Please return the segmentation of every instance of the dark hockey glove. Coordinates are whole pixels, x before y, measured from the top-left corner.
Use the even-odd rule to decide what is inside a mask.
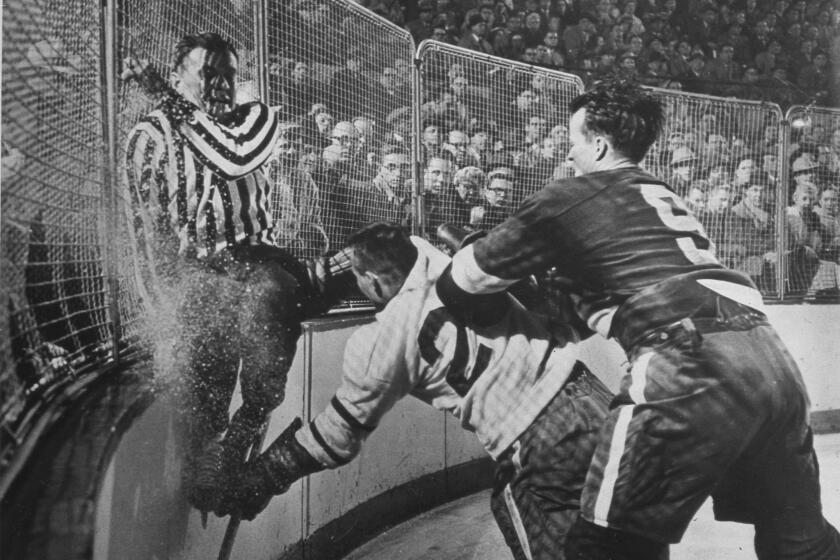
[[[480,239],[488,233],[482,230],[469,230],[453,224],[445,223],[447,224],[440,224],[437,229],[437,236],[453,254],[456,253],[477,239]]]
[[[319,472],[325,468],[306,451],[296,440],[295,434],[302,426],[301,418],[296,418],[268,448],[256,459],[244,465],[240,472],[234,475],[226,496],[215,513],[221,516],[239,511],[243,519],[252,520],[265,509],[273,496],[285,493],[295,481],[312,473]]]

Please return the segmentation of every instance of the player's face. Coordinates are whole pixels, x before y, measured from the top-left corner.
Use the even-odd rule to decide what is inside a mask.
[[[597,169],[597,164],[602,147],[600,147],[600,143],[594,134],[586,135],[584,122],[585,118],[585,109],[580,109],[572,115],[569,124],[569,139],[570,145],[567,157],[567,162],[573,169],[576,176],[584,175],[592,172]]]
[[[178,70],[173,74],[174,88],[187,99],[212,115],[217,117],[232,109],[235,97],[235,80],[237,69],[237,59],[230,51],[226,50],[209,51],[203,48],[195,48],[187,55]]]
[[[372,274],[363,271],[355,257],[352,259],[353,267],[353,273],[356,277],[356,284],[363,295],[379,307],[384,304],[381,294],[381,290],[376,290],[376,277]]]

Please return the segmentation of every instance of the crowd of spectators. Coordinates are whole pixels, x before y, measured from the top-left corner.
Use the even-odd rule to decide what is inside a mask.
[[[470,229],[490,229],[506,218],[524,198],[552,180],[567,177],[568,115],[564,111],[575,87],[539,70],[500,66],[490,61],[429,54],[421,69],[420,188],[422,204],[417,206],[412,183],[412,101],[409,60],[399,55],[371,64],[361,50],[351,48],[327,70],[301,59],[274,63],[272,71],[288,126],[282,143],[284,154],[275,165],[277,230],[281,243],[305,255],[340,246],[348,233],[370,220],[387,218],[410,226],[418,206],[424,211],[424,233],[432,239],[439,224],[452,223]],[[667,129],[643,165],[671,185],[708,229],[722,260],[754,277],[766,294],[778,292],[778,262],[786,263],[787,293],[820,290],[821,268],[834,268],[840,259],[840,226],[836,201],[840,180],[840,120],[805,120],[793,126],[786,167],[781,157],[780,123],[768,113],[750,113],[750,108],[717,100],[685,100],[666,97]],[[702,80],[682,82],[693,87],[743,87],[715,73],[741,65],[765,80],[767,69],[747,68],[746,59],[767,57],[746,55],[750,39],[719,41],[715,29],[725,14],[739,19],[743,13],[762,30],[770,13],[820,9],[836,20],[832,6],[824,2],[777,3],[763,7],[692,4],[687,15],[674,11],[674,2],[589,5],[530,0],[521,4],[525,11],[511,10],[507,3],[477,3],[473,9],[452,2],[420,0],[418,17],[405,23],[416,38],[453,39],[451,26],[438,27],[443,20],[472,31],[455,42],[472,49],[499,53],[496,35],[521,29],[523,46],[556,43],[552,51],[568,71],[570,61],[585,61],[599,44],[613,52],[620,38],[616,30],[603,41],[596,40],[610,16],[628,27],[619,59],[659,63],[672,73],[673,48],[687,49],[685,67],[690,69],[701,56],[714,62],[706,69],[695,68]],[[707,16],[679,28],[689,30],[690,40],[676,34],[667,42],[651,33],[695,13]],[[779,255],[778,223],[783,214],[788,223],[784,254]],[[779,92],[756,82],[755,90],[771,96]],[[825,287],[835,289],[836,274],[829,270]],[[602,76],[616,73],[601,60]],[[780,184],[790,184],[789,196],[780,193]],[[626,68],[617,75],[633,78]],[[781,182],[784,168],[792,173]],[[586,76],[600,72],[595,66]]]
[[[785,107],[797,102],[837,106],[840,95],[836,66],[840,59],[840,6],[835,0],[604,0],[423,0],[396,3],[388,0],[360,0],[361,4],[409,30],[417,43],[427,38],[538,66],[577,73],[587,82],[612,74],[633,78],[648,85],[718,95],[776,102]]]

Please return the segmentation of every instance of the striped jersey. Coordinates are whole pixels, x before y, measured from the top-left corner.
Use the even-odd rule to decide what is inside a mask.
[[[666,279],[687,274],[726,276],[736,292],[749,280],[724,268],[715,256],[715,248],[700,223],[690,212],[683,201],[667,185],[641,169],[633,167],[598,172],[554,182],[525,201],[516,213],[486,236],[457,253],[453,259],[451,279],[460,292],[451,296],[469,299],[470,294],[484,294],[503,290],[521,278],[553,268],[568,281],[569,290],[577,298],[579,311],[592,329],[607,336],[615,309],[633,295]]]
[[[271,187],[263,167],[273,152],[279,131],[278,122],[272,109],[262,103],[254,102],[239,106],[221,119],[215,119],[194,106],[194,110],[183,120],[171,117],[165,110],[158,108],[143,118],[129,133],[126,149],[127,186],[133,202],[147,213],[145,217],[159,234],[169,230],[175,232],[180,240],[180,250],[192,245],[200,256],[237,244],[273,243],[273,221],[270,201]]]
[[[574,365],[578,354],[577,344],[553,340],[546,327],[512,298],[503,319],[491,327],[473,330],[454,321],[436,294],[435,283],[450,260],[447,256],[420,238],[411,238],[418,250],[418,258],[399,292],[376,316],[375,321],[356,330],[349,339],[344,352],[342,381],[329,405],[296,435],[298,440],[320,463],[332,468],[349,462],[359,451],[364,440],[396,402],[409,394],[441,410],[448,411],[458,418],[463,427],[474,432],[490,455],[496,458],[514,442],[562,387]]]

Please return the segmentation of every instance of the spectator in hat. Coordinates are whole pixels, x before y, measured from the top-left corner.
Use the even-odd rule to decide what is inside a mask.
[[[698,160],[694,152],[689,148],[685,146],[681,146],[674,150],[670,161],[671,171],[670,184],[675,193],[683,197],[687,195],[692,182],[696,177]]]
[[[632,51],[625,51],[619,58],[618,66],[616,73],[620,78],[630,80],[636,80],[639,76],[637,65],[637,57]]]
[[[435,17],[435,4],[434,0],[420,0],[417,4],[418,8],[418,17],[408,22],[405,27],[411,34],[415,42],[419,44],[423,40],[431,38],[433,30],[433,21]]]
[[[596,30],[594,23],[594,18],[588,14],[582,14],[579,18],[577,24],[567,27],[563,34],[563,43],[567,64],[571,67],[578,67],[582,66],[582,59],[586,48],[591,37],[595,34]]]
[[[474,13],[469,16],[465,23],[465,29],[458,46],[486,54],[494,54],[493,47],[486,39],[488,30],[486,22],[479,13]]]
[[[823,105],[827,106],[831,104],[830,93],[832,78],[831,73],[831,69],[828,65],[828,56],[823,50],[816,50],[813,54],[813,61],[802,69],[798,76],[798,85],[811,96],[814,102],[818,105]]]
[[[804,185],[811,185],[815,184],[817,171],[819,164],[813,158],[810,152],[804,152],[793,161],[791,168],[791,176],[793,180],[793,184],[794,188]]]

